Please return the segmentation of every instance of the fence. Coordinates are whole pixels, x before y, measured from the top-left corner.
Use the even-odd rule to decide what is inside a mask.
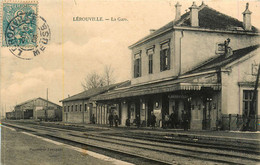
[[[230,114],[226,115],[222,115],[222,124],[221,128],[224,130],[243,130],[244,126],[245,126],[247,121],[248,121],[248,118],[243,118],[242,115],[236,114]],[[250,120],[248,130],[253,131],[259,130],[259,116],[255,115],[254,116],[250,116],[249,119]]]

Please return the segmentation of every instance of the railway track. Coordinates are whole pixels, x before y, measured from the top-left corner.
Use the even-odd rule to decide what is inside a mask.
[[[120,158],[126,157],[134,159],[138,159],[139,162],[146,162],[145,164],[168,164],[173,164],[180,161],[187,162],[192,159],[193,164],[199,163],[200,161],[207,162],[206,164],[254,164],[260,162],[259,153],[255,153],[249,154],[252,150],[256,151],[256,148],[246,148],[243,150],[238,150],[238,148],[231,145],[227,146],[218,146],[211,144],[204,144],[174,140],[157,137],[153,137],[146,135],[126,133],[111,133],[107,132],[96,133],[75,131],[59,128],[55,128],[48,126],[43,126],[30,124],[26,124],[26,127],[29,127],[28,130],[37,132],[41,130],[47,131],[45,133],[40,135],[59,141],[69,143],[72,145],[84,146],[91,150],[98,152],[105,152]],[[13,127],[13,125],[8,125]]]
[[[245,146],[238,145],[237,143],[235,144],[230,144],[224,143],[220,144],[215,142],[210,142],[203,140],[196,140],[191,139],[187,140],[188,139],[174,138],[164,137],[160,136],[156,136],[152,135],[154,137],[151,137],[151,135],[136,134],[130,133],[132,134],[127,133],[123,134],[121,133],[113,134],[109,133],[105,133],[104,135],[121,137],[124,138],[130,138],[142,140],[151,141],[161,143],[165,143],[174,145],[191,146],[201,148],[206,148],[222,150],[227,151],[231,151],[245,153],[256,155],[260,155],[260,152],[259,145],[248,145],[242,144]]]

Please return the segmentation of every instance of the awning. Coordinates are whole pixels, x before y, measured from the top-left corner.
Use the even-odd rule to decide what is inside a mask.
[[[213,74],[209,74],[197,76],[175,79],[168,80],[152,83],[143,84],[139,85],[132,85],[128,87],[124,88],[119,88],[115,90],[110,91],[104,94],[99,95],[91,99],[92,100],[96,101],[117,99],[122,98],[138,96],[163,93],[171,92],[183,90],[187,91],[188,90],[200,90],[205,87],[208,87],[213,89],[214,90],[220,90],[221,88],[221,84],[217,82],[217,75],[218,74],[214,73]]]

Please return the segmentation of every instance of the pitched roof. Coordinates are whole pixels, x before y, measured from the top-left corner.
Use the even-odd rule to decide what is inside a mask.
[[[179,77],[174,77],[170,79],[147,84],[137,85],[133,85],[123,88],[119,88],[116,90],[99,95],[93,98],[93,100],[100,101],[136,96],[153,94],[160,93],[176,91],[181,90],[199,90],[203,87],[210,87],[218,91],[221,87],[221,85],[217,78],[217,74],[215,70],[215,72],[207,73],[203,71],[218,69],[227,65],[235,61],[244,57],[250,53],[258,49],[260,45],[256,45],[254,46],[250,46],[242,49],[234,50],[233,55],[229,56],[221,55],[217,56],[217,55],[213,58],[204,62],[192,70]],[[198,74],[192,74],[194,73],[200,73]]]
[[[129,85],[130,85],[130,81],[128,80],[123,82],[122,82],[106,86],[97,88],[90,89],[77,94],[62,100],[59,102],[64,102],[77,100],[88,99],[95,96],[106,92],[110,90],[112,90],[119,87],[123,87]]]
[[[34,101],[38,99],[40,99],[44,101],[55,105],[61,107],[61,106],[48,100],[44,99],[40,97],[36,98],[28,100],[16,105],[15,107],[20,106],[21,106],[30,102]]]
[[[201,29],[218,30],[225,31],[239,31],[248,32],[244,30],[243,26],[243,22],[242,22],[237,19],[227,15],[220,12],[203,4],[203,5],[199,6],[199,10],[198,14],[199,20],[199,27],[196,28]],[[190,20],[190,11],[185,13],[180,17],[180,19],[172,21],[165,25],[154,32],[143,38],[130,46],[128,47],[131,48],[141,43],[165,32],[169,30],[173,30],[175,26],[180,28],[183,27],[191,27]],[[256,28],[257,27],[252,26],[252,30],[250,32],[257,33],[260,31]]]
[[[220,68],[229,64],[247,55],[251,52],[259,48],[260,46],[260,45],[253,45],[255,46],[251,46],[244,48],[236,50],[233,51],[233,55],[230,56],[222,55],[217,56],[217,55],[209,60],[205,61],[198,66],[193,69],[192,70],[187,72],[186,74],[194,73],[208,70],[215,69],[220,69]]]

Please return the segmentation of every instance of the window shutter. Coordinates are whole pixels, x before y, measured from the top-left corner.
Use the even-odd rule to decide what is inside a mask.
[[[167,52],[168,62],[167,69],[170,70],[170,62],[171,60],[170,55],[171,57],[170,53],[170,49],[168,47]]]
[[[148,74],[150,74],[150,55],[148,55]]]
[[[136,77],[136,71],[137,73],[136,66],[136,61],[138,60],[134,60],[134,77]]]
[[[151,73],[153,73],[153,55],[151,55]]]
[[[139,59],[136,59],[136,77],[139,77]]]
[[[161,50],[160,53],[160,71],[163,71],[163,50]]]
[[[141,73],[142,69],[141,64],[142,66],[142,58],[140,58],[139,63],[139,77],[141,77]]]

